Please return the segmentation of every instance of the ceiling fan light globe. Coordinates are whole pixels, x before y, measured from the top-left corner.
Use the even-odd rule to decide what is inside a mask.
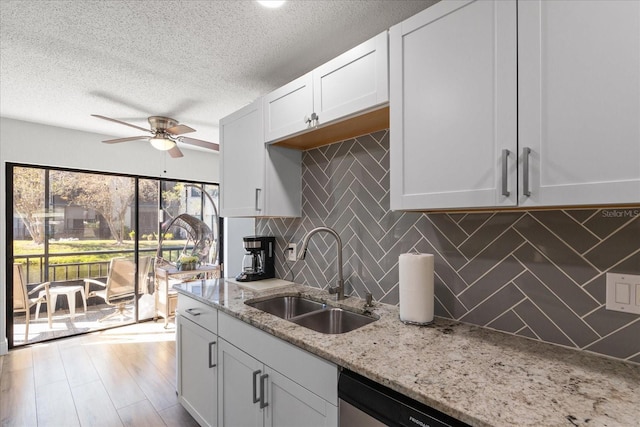
[[[170,139],[166,138],[150,138],[149,140],[152,146],[157,149],[161,151],[167,151],[171,149],[176,146],[176,143]]]

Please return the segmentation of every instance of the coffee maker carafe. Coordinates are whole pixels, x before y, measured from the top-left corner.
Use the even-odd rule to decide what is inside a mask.
[[[243,259],[243,271],[235,277],[237,281],[246,282],[267,279],[275,277],[275,258],[274,254],[275,246],[275,237],[271,236],[247,236],[243,238],[243,248],[247,251]]]

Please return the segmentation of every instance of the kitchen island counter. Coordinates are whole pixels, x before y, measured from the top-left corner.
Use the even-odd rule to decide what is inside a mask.
[[[294,285],[266,291],[250,291],[224,279],[189,282],[173,286],[176,290],[347,369],[351,370],[473,426],[640,426],[640,365],[622,362],[583,352],[526,339],[480,327],[437,317],[431,325],[419,327],[400,323],[398,307],[377,303],[369,310],[381,319],[346,334],[329,335],[316,332],[246,305],[245,301],[279,295],[299,295],[362,312],[365,301],[351,297],[339,302],[325,291],[301,285]]]

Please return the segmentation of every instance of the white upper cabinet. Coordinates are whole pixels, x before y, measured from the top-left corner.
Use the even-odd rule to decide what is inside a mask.
[[[388,102],[388,35],[386,31],[319,67],[313,70],[313,111],[318,115],[318,124],[328,123]]]
[[[501,206],[514,206],[517,201],[516,153],[517,147],[516,28],[516,3],[509,1],[446,1],[437,4],[390,29],[390,91],[391,209],[428,209]]]
[[[518,4],[519,94],[519,144],[522,150],[530,148],[529,170],[521,166],[521,185],[528,184],[528,188],[522,188],[519,204],[523,206],[552,205],[640,203],[640,1],[590,1],[523,1]]]
[[[640,197],[640,1],[536,1],[517,1],[510,1],[443,1],[390,29],[391,182],[391,209],[416,210],[518,206],[558,206],[639,203]]]
[[[262,98],[224,118],[220,122],[221,186],[221,216],[230,217],[250,217],[271,216],[296,217],[301,215],[301,152],[281,147],[264,146],[263,131]]]
[[[265,141],[272,142],[367,111],[388,102],[388,48],[387,31],[365,42],[299,78],[264,96]]]
[[[268,94],[263,97],[264,113],[264,124],[265,140],[268,142],[306,130],[311,126],[311,116],[313,112],[313,98],[312,77],[312,73],[308,73],[303,76]]]

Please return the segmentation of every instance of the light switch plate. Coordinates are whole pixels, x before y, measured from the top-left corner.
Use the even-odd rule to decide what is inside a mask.
[[[606,273],[606,309],[611,310],[630,313],[640,314],[640,284],[640,275],[610,273]]]

